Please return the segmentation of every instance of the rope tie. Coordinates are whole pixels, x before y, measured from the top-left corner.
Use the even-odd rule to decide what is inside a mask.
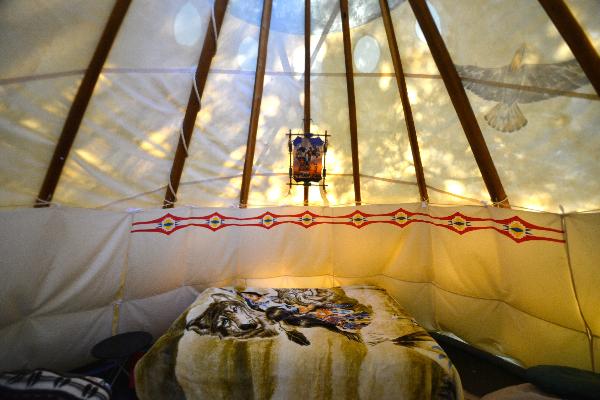
[[[197,87],[196,76],[197,67],[194,71],[192,81],[193,79],[193,86],[196,96],[198,102],[199,108],[201,108],[200,97],[200,95]]]
[[[506,197],[502,200],[497,202],[491,202],[490,204],[493,206],[499,206],[508,201],[508,197]],[[480,202],[485,206],[483,207],[487,207],[487,203],[488,204],[485,200]]]
[[[217,50],[218,34],[216,25],[215,12],[215,2],[214,0],[212,1],[211,14],[211,24],[213,28],[214,37],[215,45],[215,54]],[[201,99],[197,85],[196,77],[197,73],[197,68],[196,68],[193,73],[193,77],[192,79],[193,83],[193,87],[195,92],[199,107],[200,109],[201,107],[201,103],[200,101]]]
[[[165,203],[166,205],[174,207],[175,206],[175,202],[173,201],[172,201],[165,199],[164,201],[164,205]]]
[[[218,34],[216,25],[215,12],[215,7],[216,3],[214,0],[212,1],[211,14],[211,21],[213,29],[214,34],[215,48],[215,52],[216,54],[217,44]]]
[[[215,45],[215,51],[216,53],[217,45],[218,33],[216,24],[215,11],[216,2],[213,0],[211,10],[211,24],[213,29]],[[197,76],[197,67],[193,72],[192,81],[194,90],[198,103],[200,109],[201,106],[201,99],[197,85],[196,74]],[[183,120],[179,131],[181,143],[185,151],[186,157],[189,157],[189,151],[188,144],[185,138],[183,130]],[[172,195],[173,195],[174,201],[170,201],[166,200],[166,203],[170,205],[174,205],[174,202],[177,201],[176,194],[171,182],[169,179],[168,187]]]
[[[213,29],[215,45],[215,54],[217,50],[218,34],[216,25],[215,12],[215,2],[214,0],[212,1],[211,14],[211,24]],[[193,73],[193,79],[192,77],[193,85],[193,86],[200,109],[201,108],[200,99],[201,99],[197,85],[196,76],[197,72],[197,68],[196,68]]]
[[[181,143],[185,151],[186,157],[188,157],[189,156],[188,145],[185,138],[183,130],[183,120],[179,131],[180,135]],[[170,186],[170,181],[169,184]]]
[[[168,188],[171,193],[173,197],[173,201],[166,200],[164,201],[170,205],[174,205],[177,200],[177,197],[176,192],[173,187],[172,184],[171,180],[169,178],[168,187]]]
[[[36,198],[36,205],[38,204],[43,205],[59,207],[61,206],[61,204],[54,202],[45,200],[38,198]]]

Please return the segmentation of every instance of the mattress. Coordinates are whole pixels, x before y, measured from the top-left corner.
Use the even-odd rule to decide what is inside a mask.
[[[136,391],[140,399],[368,399],[462,399],[462,392],[458,373],[440,346],[382,289],[370,286],[321,289],[211,288],[204,291],[136,365]]]

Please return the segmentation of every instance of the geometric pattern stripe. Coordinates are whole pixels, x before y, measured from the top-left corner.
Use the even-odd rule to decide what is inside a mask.
[[[339,216],[319,215],[307,210],[296,214],[279,214],[267,211],[252,217],[241,217],[227,216],[218,212],[211,213],[203,216],[187,217],[181,217],[168,213],[158,218],[146,221],[140,221],[133,223],[132,233],[148,232],[170,235],[182,229],[195,227],[216,231],[227,228],[253,227],[257,228],[272,229],[285,224],[292,225],[308,229],[320,225],[343,225],[361,229],[373,224],[387,224],[400,228],[405,228],[413,224],[427,224],[454,232],[461,235],[476,231],[485,230],[494,231],[518,243],[538,240],[560,243],[564,243],[563,230],[535,225],[517,216],[501,219],[473,217],[457,212],[444,217],[435,216],[425,213],[413,212],[400,208],[387,213],[369,213],[356,210],[348,214]]]

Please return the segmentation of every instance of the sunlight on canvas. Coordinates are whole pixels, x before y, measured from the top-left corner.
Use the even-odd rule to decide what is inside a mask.
[[[160,158],[165,158],[169,149],[165,148],[165,142],[168,137],[173,134],[173,127],[166,127],[160,130],[150,133],[148,140],[142,141],[140,144],[141,149],[145,151],[155,157]]]
[[[90,151],[82,149],[80,149],[75,152],[82,160],[91,165],[101,170],[108,170],[107,165],[103,163],[103,160],[102,160]]]
[[[20,121],[21,125],[33,130],[38,130],[42,126],[39,122],[39,121],[31,119],[24,119]]]
[[[265,96],[262,101],[261,109],[261,113],[267,116],[272,117],[277,115],[279,111],[280,103],[280,99],[276,96]]]
[[[393,77],[389,76],[385,76],[378,79],[378,84],[380,89],[385,91],[389,89],[392,81]],[[393,67],[391,66],[389,62],[382,62],[381,71],[383,73],[392,73],[393,71]]]
[[[451,193],[459,195],[464,195],[466,191],[465,185],[461,182],[454,180],[445,180],[444,183],[444,190],[445,190]]]
[[[419,97],[417,91],[417,90],[414,86],[410,85],[407,85],[407,89],[409,100],[411,104],[412,105],[417,104],[419,101]]]

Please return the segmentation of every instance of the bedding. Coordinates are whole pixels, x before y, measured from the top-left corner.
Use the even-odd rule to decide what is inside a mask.
[[[320,289],[210,288],[201,293],[192,305],[179,317],[136,366],[136,391],[140,399],[331,399],[462,399],[462,391],[458,374],[441,347],[382,289],[372,286]]]
[[[28,370],[0,373],[0,399],[7,400],[26,400],[30,399],[39,400],[47,399],[62,400],[109,400],[111,397],[111,388],[109,384],[100,378],[91,376],[61,373],[39,368],[34,370]]]

